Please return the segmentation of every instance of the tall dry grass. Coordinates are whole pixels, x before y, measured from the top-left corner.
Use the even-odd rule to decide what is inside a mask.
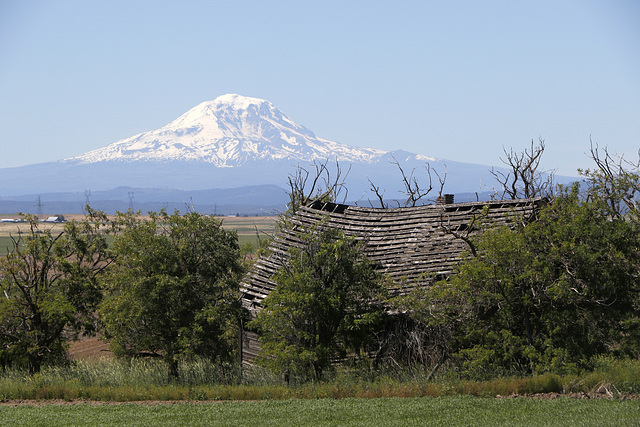
[[[24,371],[8,369],[0,373],[0,399],[83,399],[105,401],[176,400],[250,400],[308,398],[360,398],[468,395],[484,397],[505,396],[515,394],[589,392],[604,390],[613,398],[630,393],[640,393],[640,361],[603,358],[594,361],[595,369],[582,375],[562,376],[551,373],[522,378],[511,377],[494,379],[489,381],[474,381],[457,378],[453,372],[444,372],[428,381],[428,369],[401,370],[390,372],[375,372],[350,369],[336,369],[324,382],[287,384],[279,377],[258,367],[241,370],[231,366],[221,366],[201,360],[182,363],[179,368],[180,381],[168,382],[167,368],[161,361],[140,359],[87,361],[73,362],[63,367],[46,367],[38,374],[30,376]]]

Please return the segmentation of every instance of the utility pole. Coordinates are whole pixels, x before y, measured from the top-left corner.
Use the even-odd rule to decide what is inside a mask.
[[[41,197],[39,194],[36,199],[36,205],[33,205],[37,207],[37,215],[39,219],[42,214],[42,209],[43,205],[41,201]]]
[[[85,189],[84,193],[85,195],[85,204],[83,207],[83,213],[88,206],[90,206],[91,190],[89,189]]]

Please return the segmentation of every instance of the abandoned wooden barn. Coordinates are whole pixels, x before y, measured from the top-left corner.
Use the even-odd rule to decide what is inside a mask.
[[[463,253],[471,251],[466,240],[484,230],[518,221],[530,221],[545,202],[542,198],[501,201],[492,201],[454,204],[449,197],[443,203],[416,207],[386,209],[358,207],[332,203],[316,202],[300,208],[291,219],[292,229],[279,231],[269,248],[269,255],[259,259],[241,283],[242,304],[255,316],[262,307],[262,302],[277,285],[270,279],[287,261],[289,248],[300,243],[299,233],[323,221],[325,225],[342,229],[345,234],[364,241],[366,254],[385,273],[392,279],[393,285],[392,293],[406,293],[418,286],[427,286],[434,281],[452,274]],[[259,347],[258,336],[252,331],[242,331],[241,346],[242,361],[246,364],[252,364],[258,355]]]

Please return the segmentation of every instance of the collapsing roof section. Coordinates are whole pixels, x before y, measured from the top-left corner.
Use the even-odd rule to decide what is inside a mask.
[[[340,228],[348,236],[364,241],[364,250],[368,258],[374,261],[379,269],[383,271],[392,279],[394,286],[393,293],[405,293],[418,286],[427,285],[436,279],[451,275],[464,252],[470,252],[470,247],[464,240],[487,229],[520,221],[530,221],[537,214],[538,208],[547,202],[541,198],[529,199],[451,204],[441,204],[404,208],[386,209],[358,207],[317,201],[307,206],[301,207],[290,219],[293,228],[279,231],[269,248],[269,255],[259,259],[240,285],[243,295],[243,305],[254,314],[262,308],[262,300],[277,286],[270,278],[287,262],[289,249],[300,244],[300,232],[311,229],[323,220],[323,226]]]

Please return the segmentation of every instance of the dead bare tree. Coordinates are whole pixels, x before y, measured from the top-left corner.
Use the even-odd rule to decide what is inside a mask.
[[[289,200],[284,216],[287,217],[297,212],[298,208],[308,204],[316,200],[321,200],[329,202],[335,202],[341,199],[345,202],[348,192],[345,181],[350,171],[350,168],[344,173],[338,161],[335,162],[335,168],[329,167],[329,160],[324,161],[314,161],[309,169],[299,165],[296,169],[288,178],[289,188],[288,192]]]
[[[611,216],[618,218],[631,212],[635,213],[639,211],[638,200],[640,193],[640,150],[638,150],[638,158],[635,162],[625,159],[623,155],[614,155],[610,154],[607,147],[601,148],[590,140],[590,156],[597,167],[593,170],[577,170],[586,179],[588,186],[587,199],[597,197],[606,204]]]
[[[409,174],[407,174],[396,158],[392,157],[391,163],[396,165],[401,175],[401,179],[404,186],[404,191],[400,191],[407,197],[403,204],[404,207],[413,207],[418,206],[420,201],[430,193],[434,189],[433,179],[433,175],[437,177],[439,187],[438,196],[442,195],[443,190],[446,180],[447,173],[440,175],[436,170],[431,168],[430,164],[426,163],[425,167],[428,184],[424,187],[416,175],[416,168],[413,168]],[[388,204],[384,199],[384,192],[369,179],[370,188],[378,200],[381,208],[389,208]],[[400,206],[399,200],[397,205]]]
[[[507,167],[508,171],[506,173],[501,171],[492,169],[491,173],[495,178],[501,188],[495,190],[494,199],[497,194],[501,194],[498,199],[505,199],[505,196],[511,199],[515,199],[530,198],[540,196],[546,196],[552,199],[554,188],[553,171],[539,171],[540,161],[545,149],[545,145],[544,140],[540,139],[537,144],[532,139],[530,148],[520,152],[516,152],[512,149],[509,151],[503,148],[505,158],[499,158]]]

